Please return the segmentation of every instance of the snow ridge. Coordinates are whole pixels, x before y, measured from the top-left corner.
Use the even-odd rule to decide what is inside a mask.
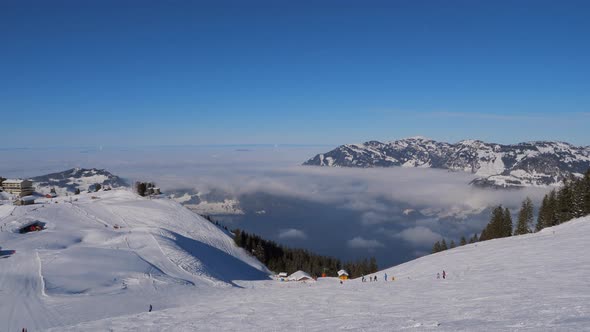
[[[54,188],[56,193],[61,196],[67,193],[74,193],[77,188],[81,191],[86,191],[96,184],[103,186],[108,186],[114,188],[123,187],[127,186],[127,182],[115,175],[103,169],[99,169],[93,168],[89,169],[79,168],[74,168],[63,171],[35,177],[31,179],[37,193],[47,194]]]
[[[435,168],[469,172],[479,176],[472,184],[481,186],[504,187],[543,186],[559,185],[569,176],[580,176],[590,168],[590,150],[586,147],[577,147],[565,142],[537,141],[506,145],[485,142],[478,140],[463,140],[455,144],[439,142],[423,137],[413,137],[389,142],[370,141],[360,144],[349,144],[340,146],[329,152],[317,155],[303,164],[311,166],[368,168],[373,167],[392,167],[396,166],[407,167]]]

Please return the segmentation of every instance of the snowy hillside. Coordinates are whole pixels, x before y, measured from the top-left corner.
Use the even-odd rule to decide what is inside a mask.
[[[10,205],[0,205],[0,244],[2,252],[16,250],[15,254],[1,257],[0,265],[0,331],[16,331],[26,326],[31,331],[144,311],[149,303],[156,302],[160,308],[173,307],[191,303],[205,293],[235,285],[234,280],[267,280],[269,271],[258,261],[233,243],[231,237],[209,222],[171,200],[142,198],[124,189],[110,191],[37,201],[34,205],[18,207]],[[19,230],[31,224],[41,225],[45,230],[20,235]]]
[[[127,186],[127,183],[122,179],[103,169],[94,169],[75,168],[64,171],[35,177],[31,179],[34,183],[35,191],[39,193],[48,194],[53,188],[59,196],[63,196],[67,193],[74,193],[77,188],[81,191],[87,191],[92,186],[99,184],[104,187],[105,186],[115,188]]]
[[[238,200],[222,194],[218,192],[203,194],[199,192],[194,193],[192,190],[178,190],[167,196],[171,199],[179,203],[194,212],[203,215],[243,215],[244,213]]]
[[[414,137],[386,143],[371,141],[361,144],[342,145],[327,153],[317,155],[303,164],[308,165],[338,167],[390,167],[395,166],[450,169],[448,170],[471,172],[478,177],[473,183],[477,185],[497,187],[542,186],[558,184],[571,174],[580,175],[590,168],[590,149],[586,147],[578,147],[562,142],[532,142],[509,145],[504,145],[473,140],[465,140],[455,144],[439,142],[421,137]]]
[[[540,233],[494,240],[464,246],[421,258],[377,273],[378,282],[345,281],[342,285],[334,277],[306,283],[267,281],[240,282],[244,289],[226,288],[200,293],[182,307],[126,315],[63,327],[55,327],[52,331],[108,330],[113,331],[210,331],[217,330],[280,331],[284,330],[309,331],[513,331],[590,331],[590,256],[586,255],[587,242],[590,237],[590,216],[542,230]],[[435,278],[444,269],[447,273],[447,279]],[[383,281],[386,272],[390,281]]]

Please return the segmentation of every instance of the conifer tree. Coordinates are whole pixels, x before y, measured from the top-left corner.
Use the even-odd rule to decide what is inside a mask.
[[[585,174],[585,175],[582,181],[583,201],[582,206],[583,216],[590,214],[590,168]]]
[[[489,239],[487,234],[486,233],[487,229],[488,231],[490,227],[490,224],[488,224],[482,231],[479,237],[480,242],[481,241],[485,241]],[[474,243],[476,241],[470,241],[470,243]]]
[[[558,214],[557,195],[556,191],[552,190],[549,194],[548,199],[547,210],[548,222],[545,226],[545,227],[549,227],[554,226],[559,224]]]
[[[436,253],[441,251],[441,246],[439,241],[438,241],[433,245],[432,252],[432,253]]]
[[[496,207],[492,213],[492,217],[490,222],[485,230],[485,240],[488,240],[503,237],[504,231],[505,230],[504,213],[502,206]]]
[[[451,239],[450,246],[451,249],[456,247],[456,245],[453,239],[452,241]]]
[[[447,250],[448,248],[448,247],[444,238],[443,237],[441,244],[441,251]]]
[[[583,179],[577,179],[573,182],[571,187],[572,203],[572,218],[577,218],[585,216],[584,209],[584,183]]]
[[[372,272],[370,273],[378,271],[378,267],[375,256],[370,258],[369,267]]]
[[[512,236],[513,230],[513,222],[511,216],[511,214],[508,208],[505,208],[503,218],[503,228],[502,237],[508,237]]]
[[[530,227],[532,225],[534,216],[533,205],[531,199],[527,197],[522,203],[522,205],[518,215],[517,224],[516,230],[514,231],[514,235],[521,235],[526,234],[531,232]]]
[[[566,183],[557,194],[557,218],[559,224],[570,220],[574,217],[573,210],[574,210],[573,203],[572,190],[571,185],[572,187],[572,181],[567,181]]]
[[[546,194],[543,199],[540,207],[536,225],[535,229],[537,232],[548,226],[550,222],[549,208],[548,204],[548,197]]]
[[[467,240],[466,240],[465,236],[462,236],[460,240],[460,246],[463,246],[467,244]]]

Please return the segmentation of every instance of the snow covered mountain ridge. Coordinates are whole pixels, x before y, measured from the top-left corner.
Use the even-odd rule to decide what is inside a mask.
[[[99,169],[93,168],[89,169],[81,168],[74,168],[63,171],[35,177],[31,178],[34,184],[36,192],[44,194],[49,193],[51,189],[55,189],[56,193],[60,195],[65,195],[65,193],[74,193],[77,188],[81,191],[85,191],[97,184],[103,186],[108,186],[112,188],[125,187],[129,185],[123,179],[103,169]]]
[[[329,152],[317,155],[303,164],[313,166],[370,168],[371,167],[392,167],[396,166],[446,169],[474,173],[477,177],[471,184],[482,186],[503,187],[542,186],[557,185],[571,175],[580,176],[590,168],[590,147],[577,147],[565,142],[543,141],[526,142],[508,145],[489,143],[478,140],[464,140],[454,144],[436,141],[422,137],[413,137],[389,142],[370,141],[360,144],[348,144],[340,146]]]

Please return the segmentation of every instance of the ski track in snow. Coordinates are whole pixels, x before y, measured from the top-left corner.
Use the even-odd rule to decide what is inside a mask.
[[[378,282],[345,281],[342,286],[336,278],[323,278],[316,282],[280,282],[264,279],[265,269],[252,257],[234,245],[229,237],[215,226],[172,201],[143,199],[123,190],[93,194],[99,199],[82,194],[77,202],[46,203],[16,208],[0,205],[0,243],[4,249],[16,250],[16,254],[0,260],[0,331],[40,330],[59,331],[281,331],[590,331],[590,257],[584,253],[590,233],[590,217],[582,218],[533,234],[472,244],[421,258],[377,273]],[[40,232],[24,234],[14,233],[20,226],[34,220],[43,220],[48,228]],[[435,279],[443,269],[448,273],[447,279]],[[384,273],[397,280],[383,282]],[[146,313],[149,303],[154,306],[154,312]]]

